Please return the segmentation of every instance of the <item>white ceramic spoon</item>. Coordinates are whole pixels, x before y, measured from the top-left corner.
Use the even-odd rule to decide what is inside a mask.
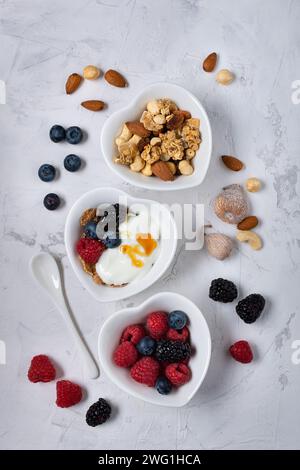
[[[80,352],[84,366],[86,376],[92,379],[97,378],[99,374],[99,370],[80,333],[72,314],[69,310],[63,292],[61,278],[58,266],[54,257],[46,253],[41,253],[32,257],[30,264],[32,275],[39,284],[49,295],[60,312],[72,334],[77,347]]]

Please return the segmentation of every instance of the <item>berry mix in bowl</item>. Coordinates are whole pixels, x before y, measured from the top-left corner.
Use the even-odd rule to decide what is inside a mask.
[[[185,297],[175,293],[167,292],[162,292],[151,297],[140,306],[121,310],[110,317],[102,327],[99,337],[99,357],[102,368],[113,382],[129,394],[149,402],[165,406],[183,406],[191,399],[198,389],[202,382],[209,364],[211,343],[209,331],[204,318],[196,305]]]
[[[74,205],[68,215],[65,228],[65,243],[68,256],[77,275],[85,287],[100,301],[113,301],[122,299],[142,291],[158,279],[167,269],[175,254],[177,242],[177,232],[175,222],[168,208],[155,201],[136,198],[114,188],[98,188],[83,195]]]

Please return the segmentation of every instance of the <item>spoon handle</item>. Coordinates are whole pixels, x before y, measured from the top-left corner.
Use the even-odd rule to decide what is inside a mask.
[[[78,349],[80,353],[84,364],[86,376],[91,379],[96,379],[99,375],[99,371],[98,367],[93,358],[87,346],[82,338],[81,334],[74,320],[72,315],[64,301],[62,302],[56,303],[57,307],[64,319],[67,326],[72,335]]]

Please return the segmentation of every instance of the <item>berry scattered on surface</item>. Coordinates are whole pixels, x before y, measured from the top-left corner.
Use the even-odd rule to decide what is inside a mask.
[[[66,138],[68,142],[69,143],[74,145],[80,143],[83,137],[83,134],[81,129],[77,126],[70,126],[66,131]]]
[[[56,401],[56,406],[63,408],[70,407],[80,402],[82,397],[82,391],[80,386],[70,381],[66,380],[61,380],[56,383],[57,398]]]
[[[75,172],[79,170],[81,165],[81,161],[80,157],[74,154],[68,154],[64,159],[64,166],[67,171],[71,172]]]
[[[76,246],[76,250],[79,256],[87,263],[92,264],[96,264],[98,261],[105,248],[101,241],[93,240],[95,239],[86,238],[82,238],[77,242]]]
[[[183,385],[189,381],[191,377],[191,372],[188,366],[182,363],[173,363],[169,365],[168,365],[165,370],[165,374],[168,380],[175,386],[179,386]]]
[[[146,336],[140,340],[137,345],[137,348],[138,352],[144,356],[150,356],[154,353],[156,346],[156,340],[155,340],[149,336]]]
[[[127,326],[122,333],[121,337],[120,342],[121,343],[125,341],[129,341],[133,343],[135,345],[137,345],[142,338],[146,335],[145,329],[144,329],[143,325],[137,324]]]
[[[32,358],[29,370],[28,371],[28,380],[34,383],[39,382],[49,382],[55,379],[56,375],[55,369],[48,356],[44,355],[37,355]]]
[[[99,400],[90,406],[86,414],[86,423],[90,426],[94,427],[102,424],[106,422],[109,418],[111,414],[111,407],[105,399],[101,398]]]
[[[260,316],[265,306],[265,300],[263,296],[259,294],[251,294],[237,303],[236,310],[238,315],[244,322],[249,324],[255,322]]]
[[[48,193],[44,198],[43,203],[46,209],[51,210],[55,210],[59,207],[60,203],[60,199],[58,195],[54,193]]]
[[[172,389],[172,385],[171,383],[166,377],[162,376],[158,378],[156,382],[155,387],[158,392],[163,395],[166,395],[170,393]]]
[[[181,330],[178,330],[171,328],[168,330],[166,337],[167,339],[175,341],[180,341],[185,342],[188,340],[189,336],[189,331],[187,327],[185,327]]]
[[[145,356],[136,362],[133,366],[130,371],[131,376],[135,381],[146,385],[150,387],[154,387],[160,371],[160,366],[158,362],[153,357]]]
[[[232,357],[237,361],[243,363],[250,363],[253,359],[253,354],[250,346],[248,342],[244,340],[240,340],[235,343],[231,346],[230,345],[229,351]]]
[[[169,328],[168,322],[168,318],[166,313],[162,311],[157,311],[149,314],[146,321],[146,326],[151,337],[155,338],[153,339],[158,339],[163,338],[166,334]]]
[[[132,342],[128,341],[123,341],[115,350],[113,356],[113,360],[116,365],[120,367],[124,367],[127,368],[133,366],[136,362],[138,358],[138,352],[136,348]]]
[[[184,328],[187,322],[187,316],[185,312],[179,310],[175,310],[171,312],[170,312],[168,316],[168,321],[170,328],[172,328],[176,330],[180,330]]]
[[[160,361],[167,361],[173,363],[180,362],[190,357],[191,353],[191,348],[189,343],[183,343],[182,341],[160,340],[157,344],[155,355],[156,359]]]
[[[220,278],[219,278],[212,281],[211,284],[209,292],[209,296],[212,300],[222,302],[224,303],[231,302],[236,298],[238,294],[237,289],[234,283],[230,281]]]
[[[66,138],[66,133],[64,128],[60,125],[55,125],[51,127],[49,134],[51,140],[56,143],[60,142]]]
[[[54,166],[50,164],[45,164],[41,165],[38,171],[38,175],[40,179],[44,182],[49,182],[53,181],[55,177],[56,171]]]
[[[98,238],[96,232],[96,230],[97,222],[91,220],[84,226],[83,230],[86,237],[91,238],[97,240]]]

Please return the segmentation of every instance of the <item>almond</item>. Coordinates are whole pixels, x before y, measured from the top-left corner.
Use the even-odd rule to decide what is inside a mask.
[[[82,102],[80,105],[87,109],[93,111],[98,111],[102,110],[105,106],[105,104],[103,101],[97,100],[89,100]]]
[[[144,138],[149,136],[150,135],[150,131],[146,129],[142,123],[138,121],[132,121],[130,122],[126,122],[126,125],[130,132],[139,136],[140,137]]]
[[[185,112],[180,110],[176,111],[175,110],[173,114],[171,117],[167,122],[167,128],[170,130],[175,130],[181,127],[185,119]]]
[[[226,167],[233,171],[239,171],[243,168],[244,164],[238,159],[236,157],[225,155],[224,154],[221,158]]]
[[[174,176],[166,162],[160,161],[158,161],[153,164],[151,168],[154,175],[158,177],[164,181],[172,181],[174,180]]]
[[[78,88],[82,80],[82,76],[76,73],[72,73],[68,78],[66,83],[65,88],[67,94],[71,94],[75,92]]]
[[[258,220],[256,216],[249,216],[245,218],[237,225],[237,229],[245,231],[246,230],[250,230],[257,226],[258,224]]]
[[[217,54],[214,52],[207,56],[203,62],[203,70],[207,72],[212,72],[215,68],[217,60]]]
[[[124,77],[118,72],[114,70],[111,69],[107,71],[104,76],[105,80],[111,85],[118,87],[124,87],[128,84],[127,83]]]

